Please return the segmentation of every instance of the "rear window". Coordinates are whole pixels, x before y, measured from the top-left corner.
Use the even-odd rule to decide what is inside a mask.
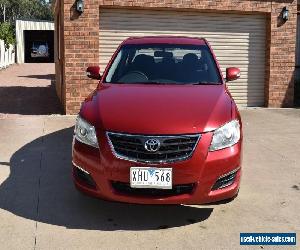
[[[141,83],[188,84],[192,83],[205,84],[221,84],[221,77],[213,57],[207,45],[194,46],[188,45],[156,45],[150,44],[152,45],[126,45],[121,48],[111,66],[105,79],[105,82],[110,83]]]

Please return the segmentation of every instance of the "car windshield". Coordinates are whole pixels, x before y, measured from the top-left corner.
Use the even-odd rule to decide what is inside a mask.
[[[47,48],[48,46],[49,45],[45,42],[41,41],[37,41],[33,42],[32,48],[35,49],[43,48]]]
[[[121,48],[114,60],[105,79],[105,83],[126,83],[159,84],[221,84],[221,77],[216,65],[215,61],[207,45],[199,45],[195,46],[191,45],[166,45],[160,44],[158,45],[152,44],[150,45],[126,45]]]

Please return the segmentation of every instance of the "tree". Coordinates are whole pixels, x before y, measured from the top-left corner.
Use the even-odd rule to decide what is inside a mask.
[[[50,1],[44,0],[0,0],[0,21],[3,22],[8,22],[12,24],[10,25],[14,25],[15,20],[23,18],[28,19],[53,20],[53,16],[49,2]]]
[[[0,23],[0,40],[3,40],[5,45],[6,49],[8,49],[10,44],[14,44],[15,42],[14,31],[12,25],[11,25],[7,22],[2,22],[4,23]]]
[[[0,9],[2,14],[3,22],[6,22],[6,8],[9,2],[7,1],[9,0],[0,0]]]

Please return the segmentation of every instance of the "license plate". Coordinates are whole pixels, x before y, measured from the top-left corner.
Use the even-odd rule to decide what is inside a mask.
[[[172,189],[172,168],[162,168],[140,167],[132,167],[130,170],[130,186],[133,188],[147,188],[166,189]]]

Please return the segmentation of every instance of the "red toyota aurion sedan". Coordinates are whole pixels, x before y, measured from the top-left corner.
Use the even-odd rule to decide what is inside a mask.
[[[76,122],[73,146],[73,174],[76,187],[86,193],[104,199],[132,203],[155,204],[203,204],[231,198],[238,194],[241,172],[242,142],[242,123],[237,107],[228,90],[225,83],[237,79],[240,75],[239,68],[227,68],[225,80],[214,54],[206,39],[182,37],[140,37],[126,39],[116,50],[102,77],[98,66],[87,68],[87,75],[91,78],[100,80],[98,87],[83,103]]]

